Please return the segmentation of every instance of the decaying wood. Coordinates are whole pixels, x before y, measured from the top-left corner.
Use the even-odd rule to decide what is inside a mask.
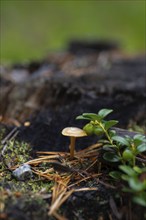
[[[107,51],[101,52],[95,52],[91,53],[83,54],[80,55],[67,52],[65,53],[49,55],[46,60],[42,61],[33,69],[33,64],[29,64],[22,66],[9,69],[1,69],[1,84],[0,107],[1,105],[0,113],[2,120],[14,119],[23,122],[35,113],[37,113],[45,109],[53,109],[53,111],[57,111],[61,108],[65,108],[67,106],[72,109],[72,105],[77,106],[83,111],[87,108],[95,110],[95,101],[96,103],[97,109],[108,106],[115,108],[119,108],[118,111],[121,111],[126,108],[129,115],[137,121],[144,120],[146,88],[145,87],[145,75],[144,66],[145,68],[144,56],[134,57],[125,57],[116,51],[116,53]]]

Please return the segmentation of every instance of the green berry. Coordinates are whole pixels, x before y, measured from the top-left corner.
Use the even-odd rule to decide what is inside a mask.
[[[94,128],[93,124],[90,123],[86,124],[83,128],[83,129],[87,134],[88,135],[92,135],[93,134],[93,130]]]
[[[123,153],[122,156],[124,160],[129,161],[127,160],[132,160],[134,156],[132,152],[130,150],[126,149]]]
[[[102,135],[103,134],[103,130],[99,127],[95,126],[94,129],[94,134],[97,135]]]

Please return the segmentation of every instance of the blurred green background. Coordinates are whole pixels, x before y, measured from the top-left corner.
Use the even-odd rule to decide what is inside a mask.
[[[145,48],[145,0],[96,0],[98,1],[92,0],[0,0],[1,6],[1,61],[3,62],[7,61],[11,62],[32,59],[37,59],[52,51],[64,49],[67,45],[68,40],[77,38],[82,39],[114,39],[119,41],[126,52],[131,53],[137,53],[144,52]]]

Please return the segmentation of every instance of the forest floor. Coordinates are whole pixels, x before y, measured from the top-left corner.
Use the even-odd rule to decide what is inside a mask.
[[[0,171],[0,218],[14,220],[43,219],[56,219],[60,220],[67,219],[72,220],[76,219],[121,220],[138,220],[146,218],[145,208],[133,202],[131,193],[122,191],[123,182],[121,180],[114,182],[112,178],[109,176],[109,172],[117,169],[118,163],[109,163],[103,159],[103,152],[99,137],[95,136],[84,137],[77,140],[75,156],[73,160],[70,159],[69,150],[69,138],[61,136],[61,130],[66,127],[71,126],[82,127],[84,123],[74,119],[79,115],[85,112],[91,112],[96,113],[103,108],[109,108],[114,110],[110,119],[114,119],[119,121],[118,127],[126,130],[116,130],[122,136],[134,131],[145,135],[145,112],[146,108],[145,103],[145,76],[144,72],[145,64],[143,55],[135,57],[129,57],[121,53],[116,49],[116,45],[101,43],[73,42],[66,52],[50,54],[43,60],[1,68],[1,96],[0,103],[2,107],[0,111],[1,144],[0,147],[1,152]],[[20,167],[24,164],[27,165],[28,172],[20,178],[16,177],[13,171]],[[142,156],[145,158],[145,151]]]

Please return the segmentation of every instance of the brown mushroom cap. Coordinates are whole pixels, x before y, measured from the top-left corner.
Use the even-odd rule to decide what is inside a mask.
[[[62,135],[66,136],[75,137],[80,137],[87,136],[87,135],[85,131],[79,128],[75,127],[67,127],[62,130]]]

